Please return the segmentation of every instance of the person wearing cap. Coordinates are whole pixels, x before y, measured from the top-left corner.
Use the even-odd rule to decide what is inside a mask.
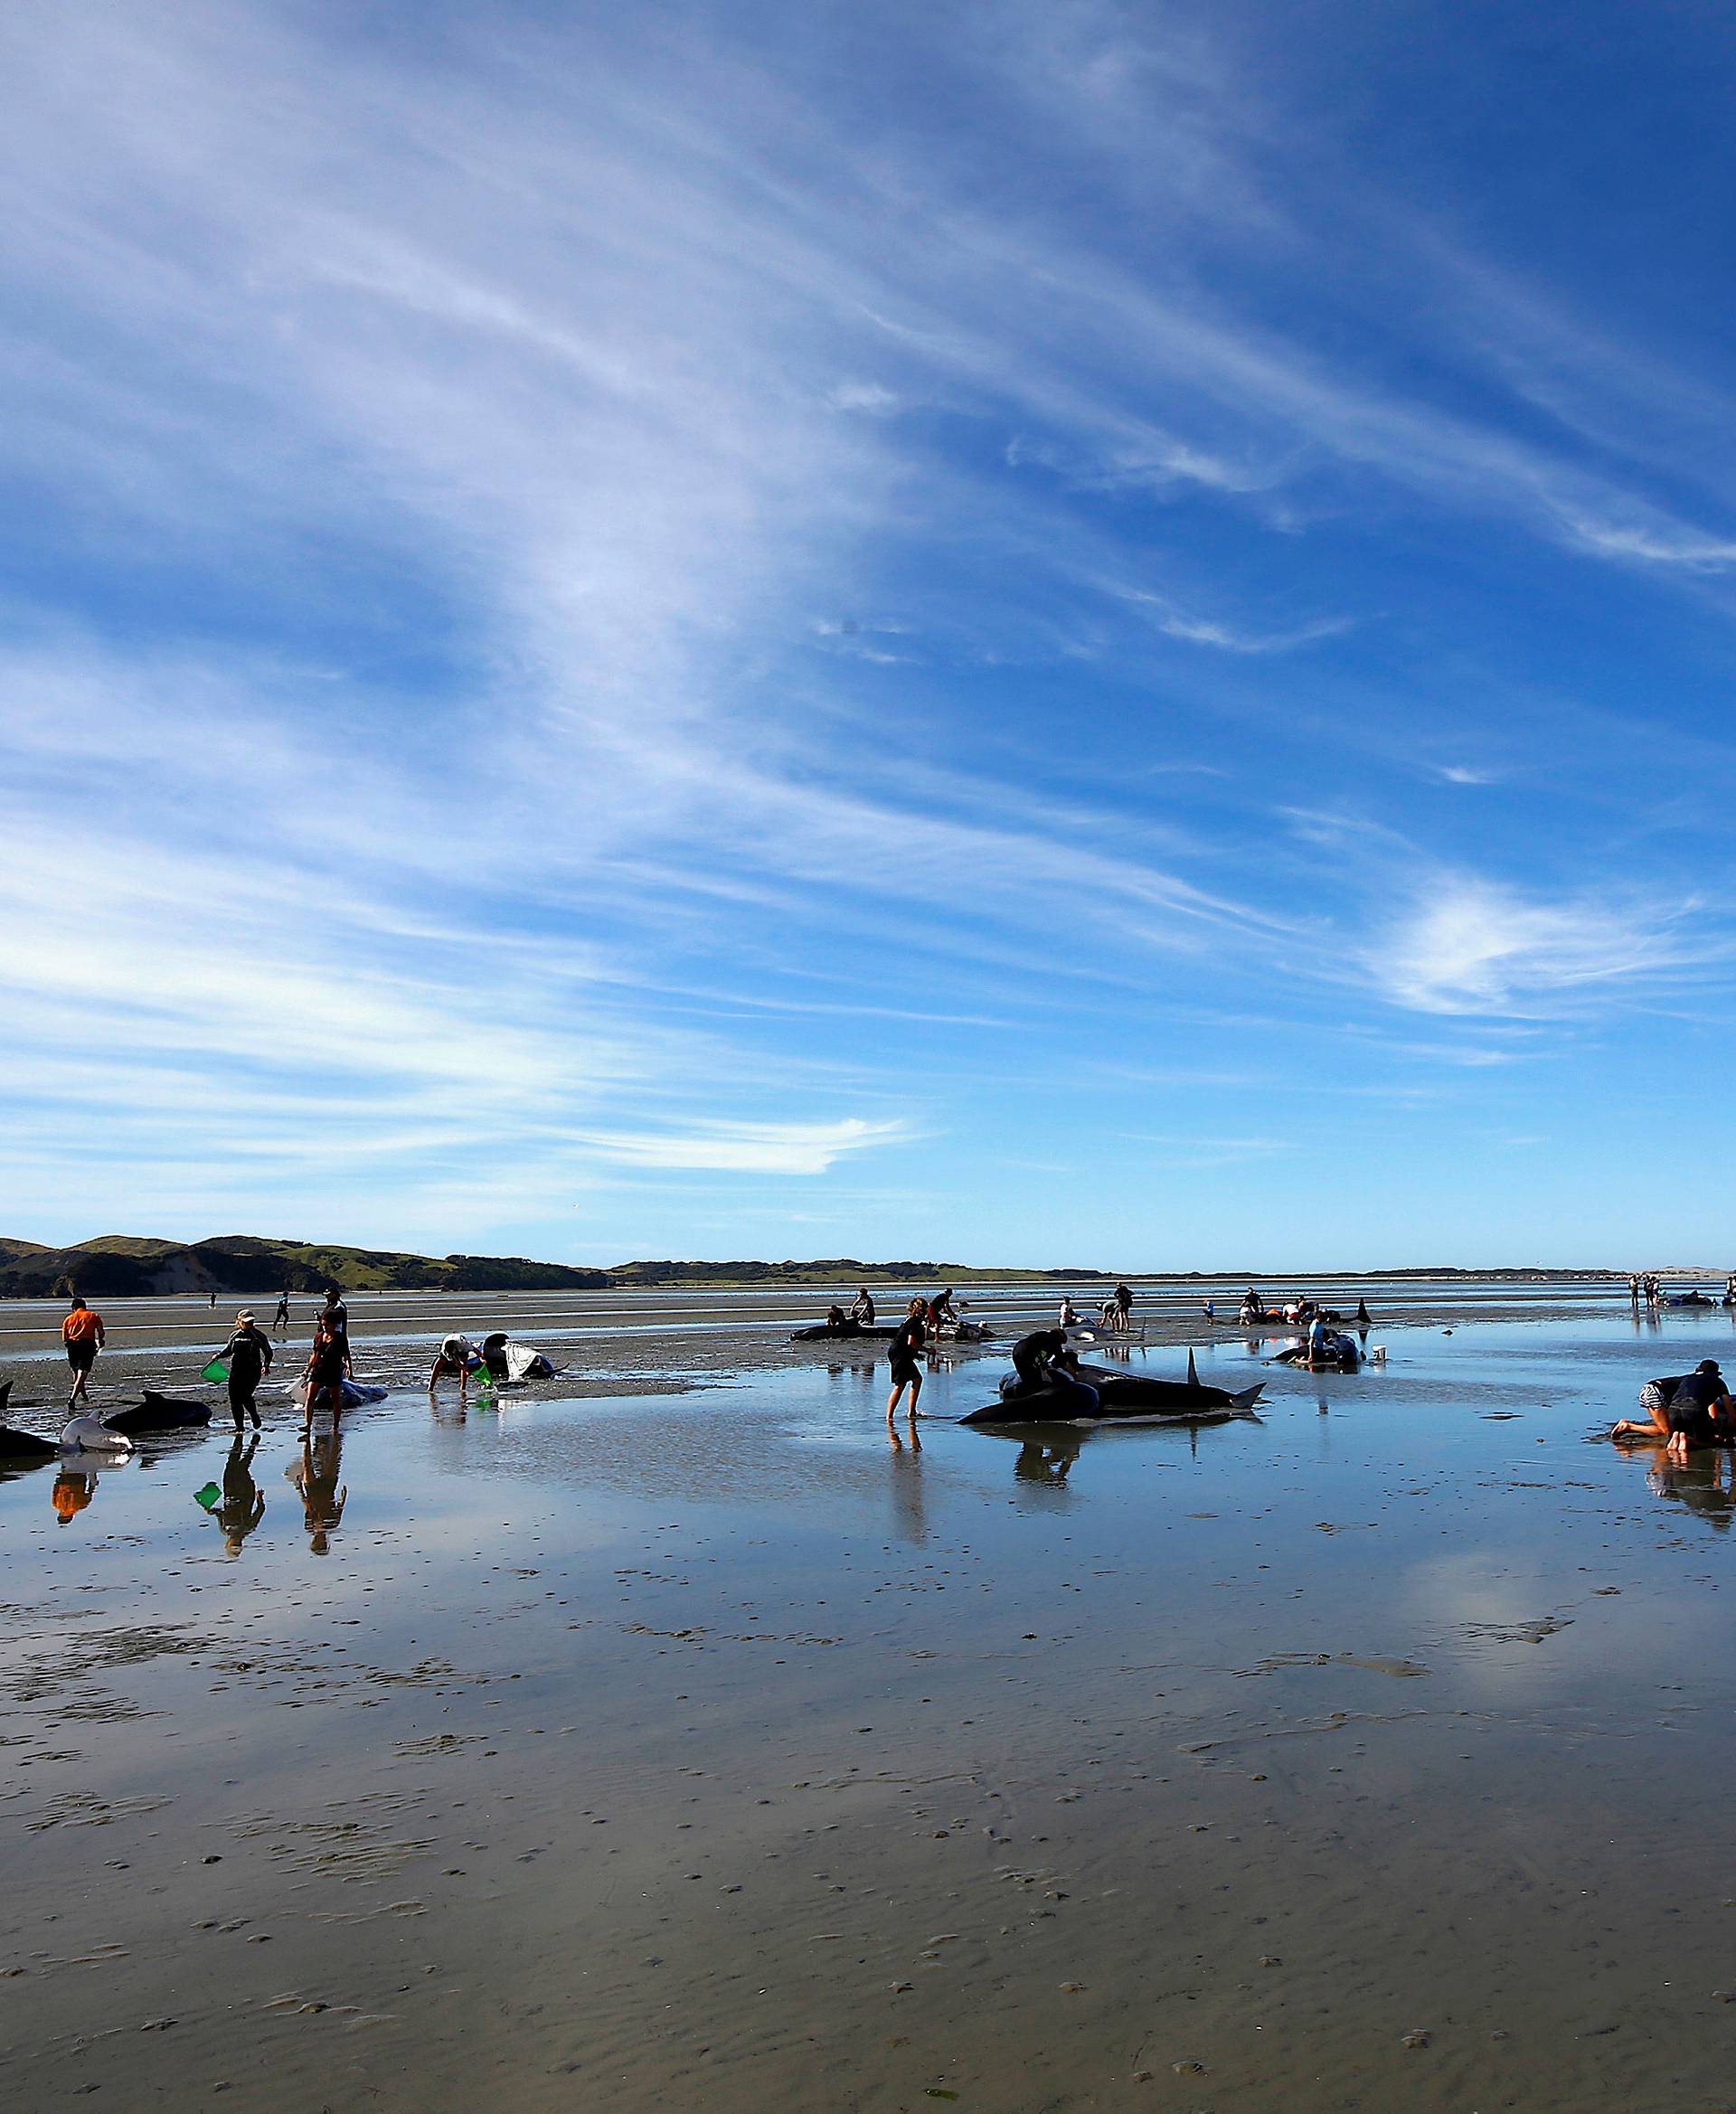
[[[1688,1375],[1667,1377],[1650,1385],[1644,1395],[1660,1398],[1647,1404],[1650,1421],[1645,1424],[1624,1419],[1611,1431],[1612,1438],[1643,1437],[1665,1439],[1667,1455],[1672,1460],[1684,1460],[1691,1448],[1725,1443],[1736,1437],[1736,1406],[1716,1360],[1705,1359]]]
[[[254,1396],[264,1375],[270,1368],[274,1357],[269,1339],[258,1327],[251,1309],[242,1309],[237,1315],[235,1331],[219,1355],[229,1363],[228,1393],[236,1431],[242,1430],[245,1418],[250,1415],[256,1430],[262,1424]]]

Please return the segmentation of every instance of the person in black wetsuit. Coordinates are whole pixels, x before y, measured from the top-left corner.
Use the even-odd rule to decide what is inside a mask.
[[[901,1393],[909,1388],[908,1417],[913,1423],[922,1383],[921,1356],[928,1345],[927,1301],[920,1296],[910,1300],[906,1316],[895,1332],[888,1352],[892,1386],[887,1403],[887,1422],[892,1427]]]
[[[245,1309],[237,1314],[235,1332],[218,1356],[229,1362],[228,1396],[237,1434],[242,1430],[245,1418],[250,1414],[255,1430],[259,1429],[261,1421],[255,1397],[259,1386],[272,1364],[273,1352],[268,1337],[258,1328],[253,1312]]]
[[[1000,1390],[1003,1400],[1012,1402],[1040,1392],[1050,1398],[1043,1406],[1061,1417],[1092,1414],[1099,1408],[1099,1391],[1077,1376],[1077,1360],[1067,1345],[1065,1332],[1058,1328],[1033,1332],[1018,1342],[1011,1352],[1014,1372],[1003,1380]]]

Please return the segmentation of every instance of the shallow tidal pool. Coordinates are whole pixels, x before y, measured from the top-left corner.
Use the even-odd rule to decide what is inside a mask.
[[[1200,1345],[1202,1377],[1269,1388],[1260,1420],[1213,1428],[1005,1435],[947,1421],[988,1401],[1001,1360],[967,1356],[929,1381],[919,1443],[888,1444],[884,1367],[773,1342],[683,1392],[563,1393],[561,1382],[459,1404],[408,1386],[307,1448],[279,1395],[257,1449],[221,1430],[164,1439],[81,1481],[50,1466],[0,1480],[0,2088],[9,2104],[408,2109],[484,2100],[516,2110],[1093,2109],[1303,2114],[1335,2109],[1667,2114],[1736,2104],[1736,1864],[1731,1856],[1731,1463],[1702,1454],[1682,1470],[1596,1439],[1648,1378],[1736,1348],[1724,1314],[1670,1314],[1656,1326],[1610,1313],[1382,1332],[1387,1363],[1319,1380],[1263,1362],[1278,1343]],[[1183,1352],[1128,1354],[1179,1374]]]

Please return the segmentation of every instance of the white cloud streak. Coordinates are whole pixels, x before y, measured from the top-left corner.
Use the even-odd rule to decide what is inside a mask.
[[[973,725],[923,726],[922,658],[1113,661],[1124,628],[1169,661],[1260,662],[1343,638],[1369,619],[1213,591],[1201,564],[1156,548],[1133,595],[1089,511],[1101,498],[1212,508],[1256,534],[1285,509],[1441,508],[1607,562],[1710,581],[1736,550],[1593,448],[1590,412],[1554,447],[1349,367],[1244,313],[1201,259],[1307,248],[1255,171],[1261,117],[1209,40],[1082,10],[1016,7],[997,26],[900,17],[916,52],[972,87],[984,132],[1038,126],[1164,230],[1137,262],[1057,226],[1038,190],[1006,191],[1002,161],[899,123],[863,138],[767,48],[664,37],[659,20],[441,26],[395,50],[298,12],[188,5],[15,12],[0,32],[15,109],[0,156],[15,326],[0,359],[19,396],[0,457],[24,490],[43,490],[44,572],[106,566],[152,614],[82,624],[77,588],[45,588],[0,668],[17,824],[1,850],[15,1098],[36,1108],[77,1090],[166,1155],[246,1134],[316,1183],[323,1133],[385,1150],[431,1194],[502,1197],[529,1153],[551,1197],[609,1167],[812,1176],[911,1135],[865,1052],[840,1046],[769,1076],[759,1046],[673,1028],[656,1005],[684,986],[816,1020],[777,982],[798,932],[873,978],[886,1021],[1041,1020],[1033,981],[1264,973],[1335,991],[1382,891],[1331,915],[1326,837],[1307,888],[1236,856],[1260,825],[1210,848],[1117,785],[1068,805],[1015,768],[977,778]],[[1387,996],[1425,1013],[1516,1011],[1650,975],[1668,954],[1669,918],[1455,881],[1367,956]],[[54,826],[76,815],[94,825],[69,871]],[[901,753],[879,713],[898,711],[920,734]],[[905,615],[815,621],[815,610],[899,608]],[[939,420],[973,431],[970,449],[934,442]]]
[[[1591,899],[1550,902],[1477,879],[1444,875],[1388,930],[1369,957],[1373,971],[1393,1000],[1419,1011],[1439,1014],[1525,1015],[1555,1010],[1611,986],[1637,984],[1667,976],[1689,959],[1682,946],[1681,924],[1694,904],[1646,907]]]

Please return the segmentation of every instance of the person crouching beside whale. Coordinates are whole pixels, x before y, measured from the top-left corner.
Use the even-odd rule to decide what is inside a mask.
[[[457,1375],[461,1397],[467,1392],[468,1373],[478,1355],[468,1337],[461,1334],[451,1334],[443,1338],[429,1374],[429,1392],[434,1393],[437,1384],[443,1377]]]
[[[999,1384],[1002,1399],[1010,1402],[1041,1392],[1052,1398],[1044,1406],[1061,1418],[1095,1414],[1099,1405],[1099,1391],[1079,1377],[1077,1356],[1069,1349],[1064,1330],[1058,1328],[1033,1332],[1017,1342],[1011,1353],[1014,1370]]]

